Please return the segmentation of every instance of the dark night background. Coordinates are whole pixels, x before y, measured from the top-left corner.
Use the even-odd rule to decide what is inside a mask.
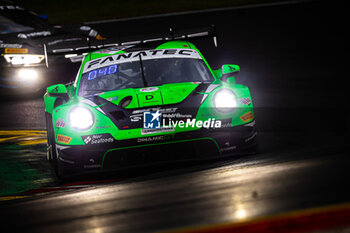
[[[77,23],[90,21],[134,17],[159,14],[188,11],[227,7],[247,6],[252,5],[270,3],[289,2],[286,0],[203,0],[174,0],[170,1],[156,0],[131,0],[127,1],[121,0],[109,0],[101,2],[93,0],[77,0],[73,1],[65,0],[50,1],[42,0],[17,0],[16,3],[39,14],[45,14],[49,17],[49,22],[56,24],[69,23]]]
[[[176,29],[215,25],[218,33],[218,48],[214,47],[211,39],[195,42],[213,68],[218,68],[223,64],[239,64],[241,69],[236,81],[248,86],[251,91],[261,151],[256,155],[236,156],[226,160],[168,166],[164,165],[131,170],[124,173],[117,173],[102,179],[115,179],[104,184],[93,183],[97,178],[93,175],[84,180],[82,189],[67,188],[69,184],[55,180],[49,165],[46,161],[46,149],[44,144],[28,147],[6,144],[0,148],[0,180],[3,191],[14,190],[14,194],[30,197],[11,202],[0,202],[0,221],[13,232],[146,232],[191,227],[253,219],[294,211],[298,214],[310,208],[334,205],[348,206],[343,216],[326,214],[325,220],[315,223],[316,227],[349,218],[349,132],[348,76],[345,72],[347,60],[345,54],[345,33],[348,29],[344,1],[297,1],[292,3],[255,7],[248,7],[162,16],[115,20],[104,22],[90,22],[89,25],[108,38],[166,31],[171,27]],[[112,19],[208,8],[260,3],[265,1],[174,1],[170,3],[159,1],[108,1],[102,2],[88,1],[15,1],[38,14],[47,14],[52,24],[85,22],[101,19]],[[1,99],[1,107],[0,129],[45,129],[43,98]],[[34,195],[50,188],[55,190],[51,195]],[[289,222],[282,228],[277,228],[281,232],[294,226]]]

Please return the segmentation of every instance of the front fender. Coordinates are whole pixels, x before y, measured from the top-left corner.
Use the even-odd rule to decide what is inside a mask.
[[[118,130],[110,119],[98,110],[97,106],[95,107],[90,106],[90,105],[78,102],[74,102],[72,103],[68,102],[55,108],[52,112],[53,126],[55,134],[55,140],[57,144],[66,145],[85,145],[82,136],[91,135],[110,133],[114,132],[113,135]],[[77,106],[81,106],[86,108],[90,110],[94,116],[94,122],[91,128],[84,130],[80,130],[73,127],[69,121],[69,112]]]
[[[214,118],[217,120],[224,120],[225,125],[230,118],[231,120],[231,127],[245,124],[250,122],[254,120],[253,104],[250,93],[249,88],[243,85],[238,84],[230,85],[226,84],[219,87],[214,90],[210,93],[209,93],[207,97],[199,109],[197,116],[197,120],[205,120],[209,118]],[[231,112],[224,113],[215,108],[214,103],[214,98],[215,94],[224,88],[228,88],[228,89],[232,90],[236,97],[237,105]]]

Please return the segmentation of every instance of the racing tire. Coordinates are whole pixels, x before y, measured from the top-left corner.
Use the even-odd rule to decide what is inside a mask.
[[[250,149],[250,152],[253,154],[259,154],[263,153],[263,147],[261,143],[261,140],[260,142],[258,135],[260,134],[257,134],[252,143],[252,145]]]
[[[65,175],[60,166],[57,159],[57,155],[55,139],[53,126],[52,117],[47,113],[46,117],[47,133],[47,158],[51,164],[52,167],[54,171],[55,176],[60,180],[63,180],[65,176]]]

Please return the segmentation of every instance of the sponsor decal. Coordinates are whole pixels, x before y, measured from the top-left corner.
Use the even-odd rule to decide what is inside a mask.
[[[84,139],[83,140],[85,144],[89,144],[91,142],[92,138],[93,137],[88,136]]]
[[[58,118],[55,123],[56,128],[57,127],[64,128],[66,124],[64,120],[60,118]]]
[[[82,138],[85,144],[87,145],[102,144],[107,143],[111,143],[115,142],[115,140],[112,136],[111,134],[107,133],[105,134],[98,134],[94,135],[82,136]]]
[[[42,31],[40,32],[35,32],[24,34],[26,33],[21,33],[17,35],[17,37],[23,39],[27,39],[33,37],[43,36],[47,36],[51,35],[51,32],[49,31]]]
[[[24,54],[28,53],[28,49],[26,48],[5,48],[5,53],[14,54]]]
[[[245,122],[247,122],[253,119],[253,114],[251,111],[241,116],[240,119]]]
[[[114,96],[116,97],[110,97],[105,100],[111,101],[115,101],[118,100],[118,96]]]
[[[140,89],[140,92],[153,92],[159,89],[156,87],[150,87],[148,88],[144,88]]]
[[[159,111],[153,112],[155,111],[148,111],[143,113],[143,128],[146,129],[158,129],[162,126],[160,124],[161,122],[161,115],[162,115]]]
[[[174,128],[170,127],[167,127],[165,128],[148,129],[143,129],[141,130],[141,134],[144,135],[159,133],[172,132],[174,132]]]
[[[247,105],[251,104],[251,99],[248,97],[244,98],[242,98],[239,100],[242,105]]]
[[[112,126],[97,126],[96,129],[108,129]]]
[[[0,43],[0,48],[8,48],[6,47],[13,48],[22,48],[22,44],[12,44]]]
[[[161,141],[174,139],[175,135],[173,134],[167,134],[169,135],[164,135],[154,136],[138,138],[137,141],[139,143],[150,142]]]
[[[86,63],[84,67],[83,73],[102,67],[114,64],[118,64],[128,62],[139,61],[140,57],[144,60],[156,59],[165,58],[185,58],[202,59],[198,52],[192,49],[159,49],[155,50],[149,50],[132,52],[119,54],[114,55],[96,59]]]
[[[57,137],[57,142],[60,143],[69,144],[72,139],[72,138],[67,136],[58,134]]]
[[[160,105],[163,103],[162,100],[161,94],[158,92],[149,92],[147,93],[143,93],[137,94],[137,95],[139,102],[140,106]]]

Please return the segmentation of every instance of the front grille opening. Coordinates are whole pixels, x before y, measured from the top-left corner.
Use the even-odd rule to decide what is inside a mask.
[[[144,147],[133,148],[129,148],[111,151],[106,155],[104,163],[104,168],[113,168],[118,167],[161,162],[174,161],[212,157],[219,156],[220,154],[216,145],[214,142],[206,138],[205,140],[186,142],[166,144],[148,146]]]

